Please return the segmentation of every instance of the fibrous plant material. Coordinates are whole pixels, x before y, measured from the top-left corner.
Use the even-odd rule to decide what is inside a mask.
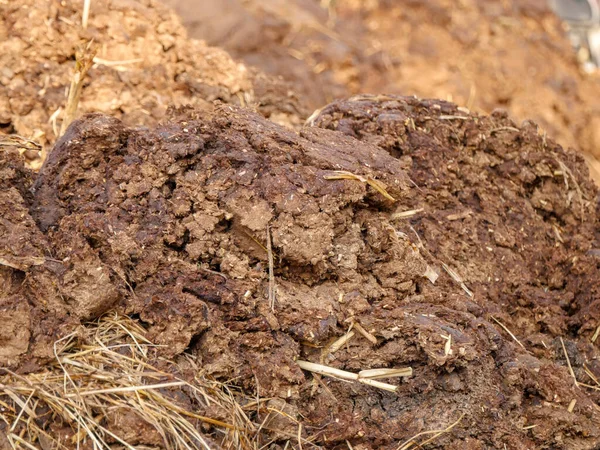
[[[352,322],[351,328],[356,330],[374,345],[376,345],[378,341],[376,337],[371,333],[366,330],[362,325],[354,320],[350,321]]]
[[[335,341],[329,348],[329,353],[334,353],[338,350],[345,344],[353,337],[355,333],[353,331],[349,331],[349,332],[345,334]]]
[[[524,345],[520,342],[518,338],[512,333],[508,327],[507,327],[497,319],[496,318],[492,316],[491,318],[507,332],[515,342],[521,346],[521,348],[525,349]]]
[[[82,15],[82,27],[83,29],[87,29],[88,24],[91,1],[92,0],[84,0],[83,10]]]
[[[442,262],[442,266],[445,271],[449,274],[454,281],[456,281],[469,297],[473,297],[473,293],[466,285],[463,280],[454,269],[450,268],[447,264],[443,263]]]
[[[590,341],[599,322],[597,303],[597,257],[593,255],[596,212],[588,203],[596,191],[584,177],[584,162],[549,141],[544,148],[534,127],[490,135],[490,129],[514,125],[501,115],[456,121],[438,121],[436,114],[456,114],[456,106],[444,102],[398,97],[384,102],[356,101],[325,107],[313,126],[297,132],[277,126],[249,110],[221,104],[208,113],[192,109],[172,110],[173,119],[155,129],[129,128],[118,120],[95,113],[74,122],[35,178],[8,156],[17,150],[0,151],[0,192],[2,257],[21,269],[1,265],[0,358],[13,372],[54,363],[52,344],[57,337],[71,336],[55,345],[58,356],[79,325],[112,309],[136,318],[152,346],[150,366],[174,378],[149,378],[131,384],[85,386],[65,397],[69,401],[126,396],[177,393],[180,407],[206,419],[193,418],[206,441],[235,435],[261,445],[344,446],[391,449],[419,433],[444,429],[465,411],[469,430],[457,427],[437,438],[437,447],[489,446],[594,448],[600,442],[599,415],[593,406],[597,385],[586,371],[589,385],[575,390],[557,338],[553,348],[545,344],[562,335],[574,374],[582,374],[582,360],[597,379],[596,348]],[[194,374],[235,392],[242,421],[189,397]],[[563,177],[554,175],[556,157],[568,165],[581,186],[586,213],[581,223],[578,203],[564,201],[576,191],[566,192]],[[395,200],[393,204],[363,181],[325,179],[333,168],[378,179]],[[443,275],[434,283],[422,276],[444,260],[452,264],[475,296],[463,295],[455,279]],[[143,433],[125,437],[102,416],[97,423],[132,445],[164,445],[142,442]],[[295,361],[322,363],[317,372],[345,375],[347,379],[312,375]],[[491,317],[500,319],[516,337],[527,336],[525,353]],[[390,368],[414,367],[414,376],[394,381]],[[392,223],[392,213],[420,208],[424,212]],[[276,309],[271,309],[267,293],[274,278],[277,288]],[[319,128],[341,126],[354,136]],[[161,365],[159,357],[173,360],[179,367]],[[265,239],[270,231],[272,264]],[[18,399],[28,407],[29,390]]]
[[[23,375],[6,370],[0,377],[0,419],[7,427],[7,437],[14,449],[22,445],[32,448],[50,444],[59,448],[71,448],[89,441],[96,449],[109,449],[116,443],[132,450],[140,443],[138,435],[125,427],[130,426],[145,429],[146,442],[166,448],[214,448],[211,444],[215,439],[230,448],[254,448],[252,442],[256,426],[251,423],[239,402],[249,400],[234,393],[225,385],[203,378],[200,372],[187,381],[177,376],[175,365],[152,358],[157,347],[145,338],[145,330],[129,318],[110,314],[55,342],[55,360],[41,371]],[[58,417],[71,433],[71,437],[54,434],[51,427]],[[202,408],[219,409],[223,418],[212,418],[198,413]],[[197,404],[194,408],[180,402],[178,391]],[[128,416],[129,425],[119,424]]]
[[[266,237],[267,247],[266,247],[268,259],[268,269],[269,277],[268,294],[269,306],[273,312],[275,308],[276,296],[276,289],[274,273],[274,259],[272,250],[271,235],[270,229],[267,224]]]
[[[438,438],[442,435],[449,432],[461,422],[465,414],[462,414],[456,421],[444,429],[422,432],[403,443],[398,447],[398,450],[408,450],[411,448],[424,448],[424,447]],[[426,436],[428,435],[434,435],[429,438],[420,442],[414,441],[418,438],[422,436]]]
[[[42,150],[42,145],[34,139],[30,139],[14,134],[10,135],[0,135],[0,151],[10,148],[14,148],[18,150],[19,153],[29,160],[33,160],[39,157]]]
[[[334,171],[334,175],[326,175],[323,177],[327,180],[338,180],[343,179],[354,180],[366,183],[372,187],[387,199],[394,202],[395,200],[387,191],[384,185],[369,175],[367,176],[356,175],[356,174],[346,171]]]
[[[392,219],[403,219],[412,217],[419,213],[424,211],[424,209],[422,208],[417,208],[417,209],[402,211],[394,213],[391,216]]]
[[[591,342],[594,343],[597,339],[600,334],[600,326],[599,324],[591,338]]]
[[[33,150],[40,151],[42,146],[37,142],[15,134],[11,135],[4,135],[0,136],[0,148],[5,147],[15,147],[19,149],[29,150]]]
[[[94,41],[90,41],[85,47],[82,46],[76,53],[76,58],[75,65],[72,76],[60,131],[59,135],[63,135],[66,129],[75,118],[80,99],[84,81],[87,74],[93,63],[96,52],[92,47]]]
[[[565,346],[562,336],[560,337],[559,337],[561,345],[567,364],[570,373],[573,379],[573,381],[576,387],[578,386],[578,381],[576,376],[573,370],[569,356]]]
[[[376,381],[378,379],[385,378],[408,377],[412,376],[413,372],[412,368],[389,369],[385,368],[379,369],[371,369],[363,370],[358,373],[354,373],[338,369],[321,364],[312,363],[307,361],[297,360],[296,362],[302,369],[322,375],[337,378],[344,380],[354,381],[391,392],[396,392],[397,386],[387,383]]]

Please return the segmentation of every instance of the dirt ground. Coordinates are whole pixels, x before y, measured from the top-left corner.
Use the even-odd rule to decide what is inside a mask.
[[[62,122],[67,90],[72,79],[76,51],[93,39],[92,49],[96,51],[95,63],[86,76],[78,112],[103,112],[121,118],[126,124],[152,126],[165,117],[167,106],[193,105],[210,109],[214,100],[253,107],[272,120],[291,126],[300,122],[307,112],[286,83],[235,61],[224,51],[187,38],[187,34],[176,15],[156,1],[104,0],[91,2],[89,26],[84,30],[81,26],[81,2],[19,0],[15,2],[0,2],[0,129],[0,136],[15,134],[41,144],[44,153],[41,158],[33,151],[26,154],[34,168],[39,168],[46,152],[55,142]],[[23,146],[31,151],[38,148]]]
[[[449,100],[479,112],[490,113],[497,108],[505,109],[518,121],[532,119],[562,145],[573,147],[595,157],[600,157],[600,104],[597,93],[600,88],[600,75],[582,73],[561,24],[549,9],[545,0],[452,1],[448,0],[357,1],[268,0],[264,1],[214,0],[203,1],[201,6],[192,0],[164,0],[179,12],[191,35],[223,48],[234,56],[270,74],[283,75],[315,110],[336,98],[359,93],[391,93]],[[590,158],[596,180],[600,182],[600,165]],[[320,5],[331,4],[329,11]]]
[[[124,315],[139,328],[135,335],[123,329],[108,349],[123,359],[133,359],[121,343],[146,339],[155,345],[142,366],[141,383],[150,383],[158,367],[186,380],[200,376],[246,394],[240,408],[257,427],[250,430],[247,448],[408,449],[592,449],[600,447],[600,372],[598,342],[600,320],[598,192],[581,152],[564,149],[532,120],[517,124],[504,112],[480,115],[450,102],[384,94],[358,95],[320,107],[302,126],[311,102],[320,102],[318,89],[338,85],[340,96],[376,80],[339,79],[336,70],[324,68],[312,96],[305,90],[296,95],[288,82],[237,63],[223,51],[187,39],[176,17],[156,3],[119,0],[94,3],[87,32],[78,25],[81,12],[75,4],[50,3],[48,8],[23,0],[22,5],[0,3],[2,60],[3,132],[17,141],[4,139],[0,158],[0,450],[20,440],[53,449],[52,436],[65,448],[95,448],[71,413],[55,413],[56,396],[44,404],[10,385],[57,378],[59,395],[81,399],[82,392],[67,393],[63,360],[83,370],[68,382],[76,386],[88,377],[104,380],[112,368],[104,362],[92,370],[75,360],[104,341],[82,330],[101,317]],[[95,36],[101,61],[122,61],[116,65],[95,63],[82,95],[81,116],[62,135],[38,172],[26,167],[25,139],[44,139],[46,149],[56,140],[50,116],[63,105],[77,43]],[[167,439],[142,415],[121,415],[119,408],[89,403],[93,427],[111,430],[105,448],[123,448],[123,438],[135,448],[168,448]],[[161,387],[176,409],[194,415],[193,430],[204,437],[191,448],[232,448],[223,429],[232,419],[220,407],[187,388]],[[368,369],[412,368],[412,376],[377,380],[392,385],[393,393],[371,385],[318,375],[301,368],[302,360],[355,374]],[[336,9],[340,22],[364,31],[366,43],[398,12],[388,4],[375,2],[360,9]],[[308,1],[300,11],[314,11],[306,20],[326,42],[342,43],[341,32],[311,22],[313,15],[327,24],[328,12]],[[470,12],[492,14],[498,4],[531,25],[546,9],[491,2]],[[387,51],[360,53],[393,68],[373,72],[358,64],[359,72],[385,78],[408,67]],[[444,17],[444,2],[407,2],[402,14],[433,11]],[[87,336],[84,346],[64,360],[60,345],[75,336]],[[288,37],[289,26],[273,23],[278,38],[263,28],[264,40]],[[486,109],[483,93],[460,99],[474,109]],[[495,34],[515,23],[503,18],[498,29],[487,22],[483,29]],[[575,92],[594,82],[576,72]],[[134,385],[126,402],[141,398]],[[31,29],[25,28],[18,14],[29,16]],[[559,130],[572,129],[554,116]],[[576,114],[592,114],[593,107],[578,109]],[[31,421],[44,433],[32,436]]]

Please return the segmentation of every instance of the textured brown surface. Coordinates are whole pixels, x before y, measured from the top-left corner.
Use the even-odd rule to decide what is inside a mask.
[[[451,0],[395,0],[369,1],[357,0],[332,2],[332,15],[318,5],[325,3],[309,0],[204,0],[201,4],[192,0],[165,0],[179,12],[191,35],[223,48],[236,57],[271,74],[281,75],[294,84],[294,89],[316,109],[338,97],[359,93],[390,93],[451,100],[476,111],[490,113],[496,108],[506,109],[515,120],[534,120],[554,139],[564,146],[570,146],[595,157],[600,157],[600,76],[582,74],[561,24],[548,8],[546,0],[467,0],[458,2]],[[600,183],[600,166],[591,159],[595,179]]]
[[[275,124],[250,111],[223,105],[211,112],[188,109],[174,111],[170,122],[149,130],[127,128],[120,120],[95,113],[72,125],[51,154],[33,184],[33,198],[17,196],[23,174],[9,182],[18,188],[1,192],[13,211],[24,211],[24,223],[37,223],[20,231],[44,251],[45,262],[30,267],[4,268],[1,321],[22,323],[20,336],[5,336],[1,364],[30,371],[50,357],[52,340],[74,330],[78,321],[95,317],[112,307],[138,318],[166,357],[188,352],[196,355],[206,374],[274,399],[273,407],[303,422],[303,433],[324,448],[343,448],[346,440],[357,448],[392,448],[419,432],[446,427],[465,414],[451,433],[435,441],[431,448],[542,448],[593,449],[600,443],[595,393],[574,387],[559,338],[563,339],[577,378],[589,382],[583,364],[598,376],[597,348],[589,342],[599,320],[598,271],[595,257],[596,193],[582,158],[541,137],[533,124],[519,128],[503,115],[470,116],[449,103],[387,96],[359,97],[328,106],[298,133]],[[297,357],[351,371],[382,367],[414,367],[414,376],[399,382],[398,394],[325,378],[318,384],[294,362]],[[347,331],[349,320],[357,320],[378,339],[376,346],[358,334],[336,353],[329,355],[328,346]],[[267,225],[272,236],[277,292],[274,312],[268,306]],[[340,170],[381,181],[394,203],[360,180],[326,180]],[[16,247],[10,234],[2,239],[2,251],[24,259],[37,252],[29,247]],[[442,268],[444,263],[458,273],[473,294],[472,298]],[[427,265],[441,274],[435,285],[424,277]],[[423,208],[409,219],[393,219],[393,213]],[[520,347],[492,317],[509,327],[525,348]],[[573,413],[566,410],[572,399],[578,400]],[[298,428],[282,421],[276,429]],[[3,168],[14,163],[14,158],[2,160]]]
[[[585,387],[575,388],[564,351],[578,380],[591,384],[600,376],[597,345],[591,341],[599,322],[597,193],[581,155],[561,149],[550,136],[593,150],[597,80],[580,74],[554,19],[541,1],[511,2],[339,2],[339,22],[330,29],[327,14],[316,2],[202,2],[211,20],[196,24],[221,37],[212,42],[270,73],[288,76],[303,100],[320,107],[330,97],[368,89],[451,97],[477,111],[506,106],[517,118],[535,117],[548,133],[529,122],[517,126],[502,112],[480,117],[447,102],[386,95],[359,96],[325,106],[300,129],[306,111],[286,83],[235,62],[225,52],[188,39],[175,16],[152,1],[93,1],[89,30],[79,27],[81,2],[0,2],[0,132],[42,140],[48,148],[56,139],[48,119],[64,102],[76,46],[94,37],[101,61],[132,60],[112,67],[97,62],[84,86],[80,112],[100,111],[75,122],[58,142],[38,175],[24,167],[12,140],[0,149],[0,365],[22,373],[47,370],[57,339],[78,331],[80,324],[112,310],[130,315],[146,329],[148,339],[160,345],[158,355],[178,362],[182,373],[194,372],[184,357],[192,353],[204,375],[271,400],[251,418],[259,424],[273,410],[288,415],[271,415],[256,442],[261,446],[274,439],[273,448],[298,432],[321,448],[394,449],[415,434],[445,427],[463,417],[451,432],[436,439],[428,448],[471,449],[592,449],[600,446],[598,395]],[[386,380],[399,386],[396,394],[303,372],[294,361],[299,358],[350,371],[384,367],[413,367],[414,377]],[[137,447],[162,444],[150,423],[117,410],[97,411],[98,421]],[[378,339],[375,345],[358,333],[334,354],[328,347],[347,331],[354,320]],[[199,411],[183,389],[171,392],[182,408],[227,421],[220,408]],[[276,294],[274,311],[269,306],[267,232],[272,240]],[[46,418],[38,425],[58,436],[71,436],[78,431],[38,410]],[[394,200],[387,199],[363,180],[377,180]],[[201,429],[217,442],[222,434],[214,428]],[[428,268],[440,274],[435,284],[425,277]],[[0,420],[0,449],[7,428]],[[167,105],[192,105],[167,112]],[[393,214],[415,210],[407,219]]]
[[[90,18],[87,30],[81,28],[82,2],[73,0],[39,2],[32,0],[0,2],[0,134],[15,134],[36,140],[48,151],[55,142],[63,114],[58,115],[54,124],[52,118],[59,108],[65,109],[67,89],[71,83],[77,49],[92,41],[98,58],[85,79],[78,113],[103,112],[120,118],[128,125],[155,125],[163,118],[168,106],[190,105],[210,109],[214,100],[250,106],[276,121],[289,125],[298,124],[305,111],[285,82],[274,77],[267,76],[234,60],[224,51],[187,38],[187,33],[174,13],[155,0],[103,0],[91,2]],[[42,163],[39,158],[32,166],[37,167]]]

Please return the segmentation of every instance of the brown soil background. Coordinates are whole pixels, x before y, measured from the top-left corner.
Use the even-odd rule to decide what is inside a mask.
[[[26,0],[0,3],[0,133],[18,135],[38,141],[47,151],[56,140],[62,117],[52,118],[59,109],[64,111],[66,95],[72,77],[76,50],[93,39],[99,60],[88,73],[82,92],[79,112],[106,112],[132,125],[154,125],[164,118],[168,106],[192,105],[210,109],[214,100],[252,107],[279,123],[297,124],[306,113],[286,83],[235,61],[224,51],[187,38],[186,32],[174,13],[156,1],[92,1],[90,26],[84,31],[81,26],[81,5],[74,1],[65,2]],[[30,155],[33,166],[38,169],[43,159]]]
[[[547,6],[545,0],[495,0],[489,1],[465,0],[335,1],[332,15],[312,0],[205,0],[200,8],[194,0],[165,0],[181,14],[190,35],[225,49],[235,57],[268,73],[284,76],[315,110],[336,98],[359,93],[389,93],[450,100],[478,112],[489,113],[498,108],[506,109],[517,121],[532,119],[562,145],[575,148],[595,157],[600,157],[600,75],[582,73],[560,22]],[[600,181],[599,165],[594,163],[592,175]]]
[[[53,358],[53,342],[111,310],[132,316],[143,326],[149,340],[162,345],[153,357],[171,359],[186,373],[185,354],[196,358],[204,376],[228,382],[250,394],[273,399],[270,407],[286,412],[257,437],[258,446],[301,448],[290,436],[299,433],[305,448],[396,448],[416,434],[443,428],[462,418],[454,428],[425,447],[459,449],[597,448],[600,443],[600,398],[595,390],[575,385],[573,378],[592,386],[600,375],[597,344],[592,340],[599,323],[597,191],[581,153],[564,149],[551,138],[553,125],[558,139],[593,139],[579,130],[597,114],[588,95],[597,80],[580,74],[563,41],[549,39],[559,26],[540,3],[486,2],[483,8],[465,0],[455,12],[445,2],[404,2],[403,9],[376,2],[359,8],[348,2],[337,10],[338,22],[328,24],[327,12],[314,3],[266,3],[253,13],[264,40],[246,55],[270,75],[236,62],[226,52],[189,39],[174,15],[154,2],[94,1],[88,31],[79,28],[79,4],[50,2],[42,6],[24,1],[1,5],[2,65],[0,116],[4,133],[42,140],[47,150],[56,140],[50,117],[63,104],[77,45],[93,36],[103,61],[144,60],[93,67],[82,95],[81,113],[97,111],[73,123],[52,150],[38,174],[24,166],[17,145],[4,145],[0,158],[0,366],[22,374],[42,373]],[[330,378],[319,379],[298,367],[298,358],[350,371],[383,367],[413,367],[414,377],[386,381],[399,385],[396,394]],[[366,89],[396,92],[419,87],[485,111],[503,103],[518,117],[538,117],[544,129],[529,120],[520,125],[501,112],[480,116],[450,102],[389,95],[360,95],[322,107],[328,91],[340,95]],[[498,36],[523,46],[545,68],[545,82],[504,79],[522,66],[497,62],[507,48]],[[357,321],[377,339],[376,345],[358,334],[334,354],[329,346],[347,331],[350,321]],[[221,419],[218,413],[178,390],[180,407]],[[161,448],[161,441],[144,427],[133,427],[134,445]],[[272,240],[276,301],[274,311],[269,308],[268,234]],[[219,446],[220,430],[197,423],[198,429]],[[49,431],[66,424],[46,415],[37,421]],[[429,64],[436,55],[454,55],[455,63]],[[280,70],[259,58],[281,54]],[[378,180],[392,200],[361,180]],[[284,44],[289,44],[297,64],[283,57]],[[440,275],[435,284],[425,277],[428,266]],[[336,179],[341,170],[362,178]],[[460,73],[479,74],[470,85]],[[354,40],[336,29],[348,25]],[[300,126],[315,105],[322,108]],[[277,79],[283,68],[297,74]],[[548,96],[532,94],[534,88],[546,89]],[[552,87],[558,76],[568,87]],[[257,8],[247,1],[232,8]],[[242,20],[229,28],[244,31]],[[394,214],[417,211],[404,219]],[[265,410],[252,419],[261,423]],[[285,16],[302,21],[290,25]],[[0,420],[0,434],[9,428]],[[122,432],[126,422],[113,425]]]

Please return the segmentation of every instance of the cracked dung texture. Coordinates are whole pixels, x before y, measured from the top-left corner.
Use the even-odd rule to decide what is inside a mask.
[[[444,428],[465,414],[459,425],[433,443],[432,448],[595,448],[600,442],[595,394],[574,388],[559,340],[562,336],[577,378],[585,381],[584,364],[598,377],[596,346],[589,342],[599,317],[595,248],[596,194],[582,158],[541,137],[532,123],[519,128],[501,113],[486,117],[466,114],[451,103],[390,96],[360,97],[328,105],[306,128],[294,133],[249,111],[224,104],[211,113],[187,108],[172,111],[171,120],[153,129],[131,129],[116,119],[94,113],[74,123],[56,146],[28,192],[30,174],[6,157],[0,169],[14,171],[0,203],[26,215],[25,226],[16,230],[35,245],[19,247],[3,239],[2,252],[14,258],[45,257],[17,268],[4,266],[1,319],[8,323],[28,311],[27,337],[2,336],[2,363],[20,370],[33,370],[50,357],[52,340],[73,330],[79,321],[92,318],[113,307],[135,316],[147,328],[150,340],[163,344],[162,356],[174,357],[184,351],[196,354],[207,374],[273,398],[275,407],[303,421],[303,432],[325,448],[342,448],[347,440],[356,448],[393,448],[418,432]],[[293,362],[296,357],[351,371],[380,367],[413,367],[415,376],[398,382],[398,394],[325,378],[317,384]],[[358,334],[333,355],[326,347],[348,330],[349,320],[356,320],[379,340],[375,346]],[[277,298],[274,312],[268,306],[267,225],[272,237]],[[359,180],[326,179],[340,170],[381,181],[395,203]],[[471,298],[442,268],[444,264],[456,272],[473,293]],[[441,275],[434,286],[424,275],[429,265]],[[524,346],[520,347],[493,318],[508,326]],[[410,218],[394,218],[394,213],[423,208]],[[566,410],[572,399],[578,400],[573,413]],[[278,429],[297,428],[280,422]]]

